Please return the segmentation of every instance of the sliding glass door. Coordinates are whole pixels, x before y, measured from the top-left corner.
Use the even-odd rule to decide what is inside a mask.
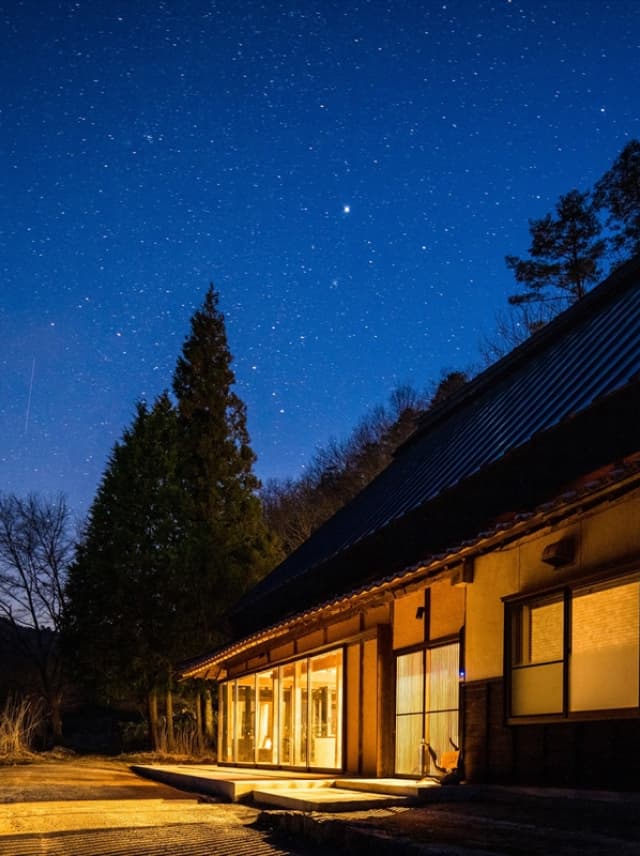
[[[396,662],[396,774],[418,777],[426,775],[438,775],[443,754],[459,746],[459,642],[399,655]]]
[[[269,764],[304,768],[337,769],[342,768],[343,652],[339,648],[311,657],[304,657],[281,666],[222,683],[219,697],[219,744],[221,761],[250,764]]]

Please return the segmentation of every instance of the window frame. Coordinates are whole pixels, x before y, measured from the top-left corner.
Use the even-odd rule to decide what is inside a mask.
[[[635,566],[634,571],[615,576],[609,574],[580,579],[560,586],[556,586],[533,593],[520,594],[504,598],[504,659],[503,668],[504,688],[504,710],[505,722],[509,725],[523,725],[535,723],[583,721],[609,719],[632,719],[640,717],[640,682],[635,706],[581,710],[570,710],[570,682],[572,627],[572,607],[574,599],[590,588],[610,589],[636,582],[640,587],[640,573]],[[560,712],[513,714],[513,673],[521,669],[534,668],[540,664],[515,663],[516,645],[514,638],[523,607],[552,602],[560,598],[563,604],[563,626],[562,659],[553,663],[562,662],[562,703]],[[640,659],[640,618],[637,645]]]
[[[238,674],[219,682],[220,688],[218,703],[218,745],[223,747],[224,755],[219,762],[224,766],[281,769],[317,772],[325,770],[334,772],[344,770],[345,750],[345,683],[346,653],[344,645],[332,645]],[[333,731],[327,737],[335,741],[334,756],[337,766],[323,766],[317,763],[310,763],[312,745],[319,737],[310,733],[312,721],[311,695],[307,681],[313,671],[311,663],[331,655],[336,655],[338,659],[336,666],[335,704],[328,700],[326,707],[327,713],[332,717]],[[305,672],[304,694],[306,699],[299,711],[301,717],[295,720],[295,732],[288,763],[282,760],[282,739],[284,732],[284,719],[282,693],[283,670],[290,666],[302,668],[304,664]],[[258,677],[269,672],[274,673],[272,711],[271,760],[267,760],[257,741],[259,713]],[[251,731],[253,758],[240,760],[239,734],[241,730],[238,717],[238,690],[240,686],[253,686],[253,727]],[[296,744],[297,737],[304,738],[304,746]],[[231,741],[227,736],[230,732]]]

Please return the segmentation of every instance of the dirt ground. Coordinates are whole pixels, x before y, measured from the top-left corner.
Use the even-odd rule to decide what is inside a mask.
[[[467,801],[448,802],[393,812],[381,817],[350,818],[351,825],[381,832],[416,843],[427,844],[434,854],[450,847],[456,853],[485,853],[515,856],[610,856],[640,856],[640,795],[600,795],[540,797],[514,791],[497,794],[486,788],[486,796]]]
[[[630,856],[640,855],[640,794],[570,794],[541,796],[539,792],[511,789],[460,789],[460,799],[415,807],[331,815],[296,817],[290,812],[261,812],[247,805],[220,803],[135,776],[124,762],[105,759],[75,759],[63,761],[0,767],[0,856],[161,856],[234,856],[239,853],[254,856],[324,856],[335,853],[398,854],[437,854],[449,856]]]
[[[256,856],[304,856],[305,851],[288,847],[281,836],[277,842],[269,832],[252,828],[258,812],[248,806],[220,804],[135,776],[124,762],[88,759],[0,767],[0,856],[137,856],[141,854],[148,856],[231,856],[235,854],[252,854]]]

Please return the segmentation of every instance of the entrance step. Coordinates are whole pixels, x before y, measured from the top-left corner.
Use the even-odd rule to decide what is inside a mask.
[[[130,768],[140,776],[165,783],[179,789],[195,792],[234,802],[250,799],[256,789],[274,790],[279,789],[327,787],[333,785],[335,780],[325,776],[309,777],[309,775],[250,769],[243,770],[237,769],[221,768],[215,765],[134,765]]]
[[[429,797],[429,792],[441,793],[443,787],[435,780],[411,780],[392,778],[358,778],[348,779],[343,778],[335,780],[335,788],[343,788],[354,791],[362,791],[373,794],[380,794],[392,796],[398,796],[422,800]]]
[[[359,790],[350,790],[337,783],[330,786],[316,786],[306,787],[298,786],[286,788],[261,787],[253,791],[253,801],[257,804],[266,807],[303,811],[332,812],[345,811],[358,811],[407,804],[412,800],[409,796],[380,792],[376,793]]]

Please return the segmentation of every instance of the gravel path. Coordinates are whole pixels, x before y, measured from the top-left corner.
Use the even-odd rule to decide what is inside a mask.
[[[214,803],[135,776],[129,770],[126,764],[106,761],[72,761],[0,768],[0,856],[141,856],[219,856],[250,854],[254,856],[303,856],[304,850],[292,849],[272,840],[270,832],[250,827],[258,813],[247,806]]]

